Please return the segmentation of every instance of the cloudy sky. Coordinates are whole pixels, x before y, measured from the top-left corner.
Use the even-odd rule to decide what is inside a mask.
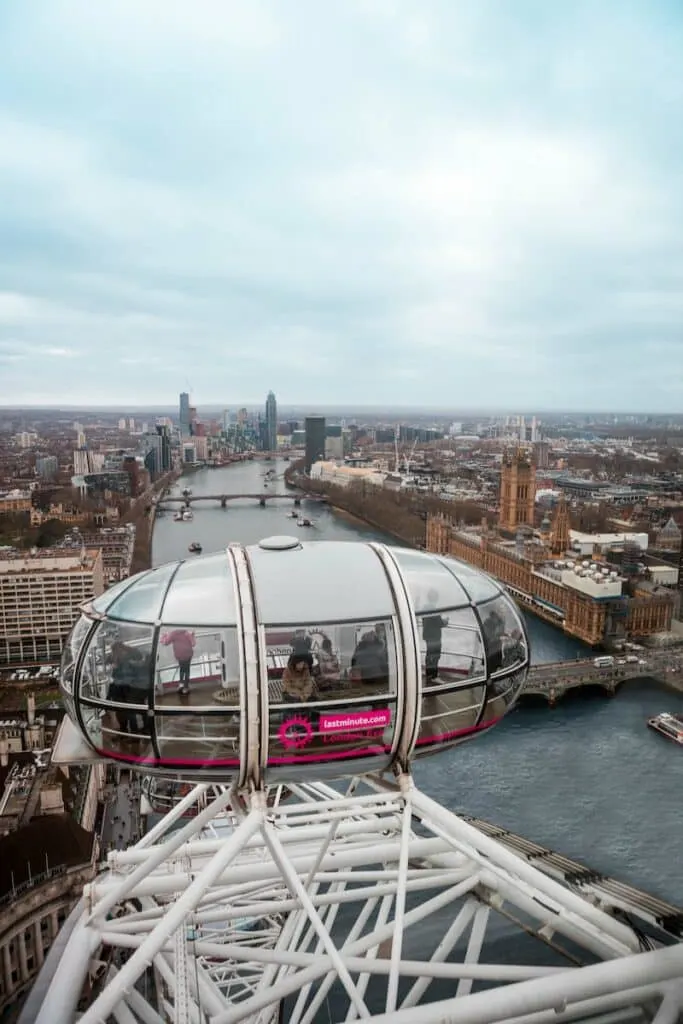
[[[5,0],[0,6],[0,403],[169,404],[187,387],[197,404],[259,401],[273,387],[282,403],[465,407],[681,410],[683,391],[683,8],[678,0],[535,0],[45,0]]]

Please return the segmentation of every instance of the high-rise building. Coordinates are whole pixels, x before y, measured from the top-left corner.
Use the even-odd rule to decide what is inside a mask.
[[[57,475],[59,467],[57,458],[51,455],[36,458],[36,474],[43,479],[51,479]]]
[[[316,462],[324,459],[325,455],[326,425],[325,417],[321,416],[307,416],[305,420],[305,471],[309,474],[312,465]]]
[[[57,662],[69,632],[79,615],[80,606],[104,591],[103,561],[100,549],[84,549],[76,553],[51,549],[34,557],[14,553],[0,558],[0,665],[23,662]]]
[[[273,392],[269,391],[266,402],[266,417],[265,422],[266,450],[271,451],[275,451],[277,447],[277,407],[276,398]]]
[[[169,427],[161,423],[157,423],[156,428],[156,433],[160,440],[160,445],[159,472],[169,472],[172,467],[171,444],[171,437]]]
[[[191,420],[190,411],[190,397],[188,393],[182,392],[179,397],[179,420],[181,436],[189,436],[190,432],[190,424]]]
[[[94,470],[90,460],[90,454],[86,447],[74,449],[74,454],[73,463],[75,476],[83,476]]]

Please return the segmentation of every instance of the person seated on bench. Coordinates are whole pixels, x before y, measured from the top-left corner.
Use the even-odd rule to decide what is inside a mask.
[[[311,671],[312,659],[310,655],[292,653],[289,658],[282,677],[282,685],[283,701],[291,703],[305,703],[317,698],[318,694],[316,683]]]

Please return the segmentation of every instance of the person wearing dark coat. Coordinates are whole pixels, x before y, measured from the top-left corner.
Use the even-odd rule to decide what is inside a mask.
[[[364,634],[357,645],[352,658],[351,667],[355,675],[359,676],[361,681],[369,684],[388,683],[388,655],[386,645],[381,630],[375,629]]]
[[[112,657],[111,684],[109,688],[109,699],[118,703],[145,703],[147,699],[147,683],[145,677],[146,660],[140,652],[117,640],[112,647]],[[137,733],[136,714],[118,708],[116,715],[120,731],[127,733]]]
[[[298,630],[293,636],[290,644],[291,650],[291,655],[306,662],[309,672],[313,673],[315,664],[312,652],[312,638],[302,630]]]
[[[448,624],[448,620],[437,614],[430,614],[423,617],[422,633],[426,649],[426,679],[432,682],[437,679],[439,664],[442,652],[442,631]]]
[[[422,633],[426,651],[426,678],[428,682],[434,682],[438,677],[439,662],[442,654],[442,631],[448,624],[448,620],[439,614],[433,613],[426,613],[422,621]],[[434,590],[430,590],[427,596],[429,608],[434,608],[438,601],[438,593]]]

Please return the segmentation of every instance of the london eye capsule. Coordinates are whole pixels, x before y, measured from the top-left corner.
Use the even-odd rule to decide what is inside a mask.
[[[330,778],[379,771],[470,739],[498,722],[516,700],[528,670],[529,646],[522,618],[513,601],[494,579],[453,558],[370,543],[302,542],[292,537],[272,537],[254,546],[230,545],[226,550],[144,572],[116,585],[87,605],[66,642],[61,669],[61,690],[71,724],[89,748],[89,753],[151,774],[217,782],[264,783]]]

